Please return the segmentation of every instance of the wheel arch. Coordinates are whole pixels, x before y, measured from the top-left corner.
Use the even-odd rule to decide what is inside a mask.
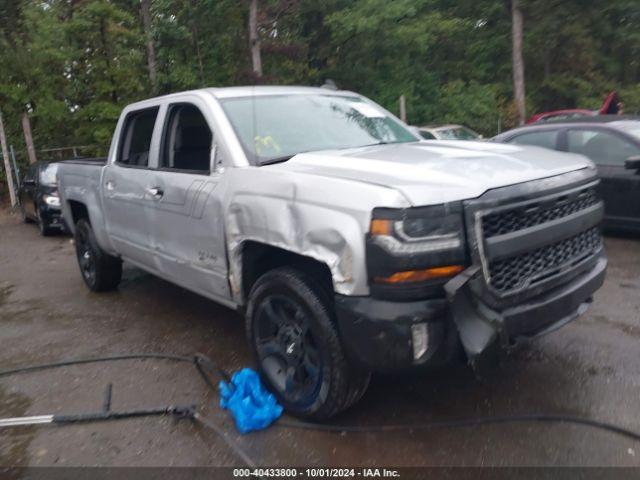
[[[67,220],[67,225],[72,234],[75,234],[75,227],[78,221],[85,219],[90,225],[98,243],[103,249],[111,255],[117,256],[117,253],[112,246],[107,234],[105,226],[104,217],[99,205],[93,205],[80,199],[68,198],[63,206],[63,217]]]
[[[331,270],[327,264],[310,256],[258,241],[246,240],[240,245],[240,264],[242,304],[246,305],[251,290],[256,281],[265,273],[276,268],[287,266],[297,269],[314,278],[328,295],[332,298],[334,290],[333,280]]]
[[[82,219],[86,219],[91,225],[91,220],[89,214],[87,206],[82,202],[75,200],[68,200],[68,204],[74,228],[78,221]]]

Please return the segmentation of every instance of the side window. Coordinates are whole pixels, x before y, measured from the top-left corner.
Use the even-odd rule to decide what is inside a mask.
[[[123,165],[142,167],[147,167],[149,160],[149,154],[153,131],[159,108],[157,107],[134,112],[127,115],[122,132],[117,162]]]
[[[626,140],[614,134],[605,131],[589,130],[571,130],[567,132],[568,151],[582,154],[591,159],[594,163],[602,165],[624,165],[625,161],[630,157],[640,155],[640,149]]]
[[[532,145],[556,150],[558,131],[552,130],[546,130],[544,131],[539,131],[521,134],[509,140],[508,143],[526,145]]]
[[[421,137],[424,139],[431,140],[436,138],[434,135],[429,132],[425,130],[420,130],[419,132]]]
[[[212,140],[212,132],[200,110],[192,104],[178,104],[170,106],[163,136],[160,167],[167,169],[185,170],[205,174],[210,173],[210,164]]]

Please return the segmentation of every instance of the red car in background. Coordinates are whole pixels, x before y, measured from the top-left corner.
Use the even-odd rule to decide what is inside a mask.
[[[622,104],[616,91],[612,91],[606,98],[599,110],[577,109],[565,109],[539,113],[532,116],[527,122],[527,124],[552,120],[571,120],[579,117],[600,115],[613,114],[622,114]]]

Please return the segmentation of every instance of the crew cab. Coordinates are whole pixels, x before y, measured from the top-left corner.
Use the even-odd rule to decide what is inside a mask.
[[[532,147],[481,142],[422,141],[405,124],[373,102],[353,92],[303,87],[233,87],[196,90],[147,100],[126,107],[119,120],[106,162],[64,161],[57,172],[63,213],[73,232],[82,278],[92,291],[114,290],[120,281],[123,260],[245,314],[248,341],[263,379],[289,413],[323,420],[354,404],[366,391],[371,372],[405,370],[444,363],[463,350],[473,368],[479,368],[493,351],[556,329],[583,313],[604,279],[607,264],[599,226],[604,208],[595,190],[599,179],[592,163],[583,156]]]

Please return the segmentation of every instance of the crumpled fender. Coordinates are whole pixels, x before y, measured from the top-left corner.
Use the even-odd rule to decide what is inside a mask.
[[[251,241],[275,247],[314,259],[326,265],[331,273],[334,290],[338,294],[356,296],[369,295],[364,238],[368,229],[373,208],[382,205],[392,208],[406,208],[408,204],[406,199],[394,189],[368,183],[290,171],[280,165],[250,169],[231,169],[228,173],[228,192],[224,216],[231,292],[237,303],[242,304],[242,254],[244,242]]]
[[[238,198],[230,205],[226,216],[231,288],[234,297],[240,299],[242,290],[242,247],[245,242],[252,241],[272,246],[314,259],[327,265],[331,273],[335,292],[345,294],[351,294],[365,286],[360,284],[366,279],[364,260],[364,234],[358,221],[351,215],[327,207],[281,197],[264,197],[244,195]],[[355,268],[363,271],[354,272]]]

